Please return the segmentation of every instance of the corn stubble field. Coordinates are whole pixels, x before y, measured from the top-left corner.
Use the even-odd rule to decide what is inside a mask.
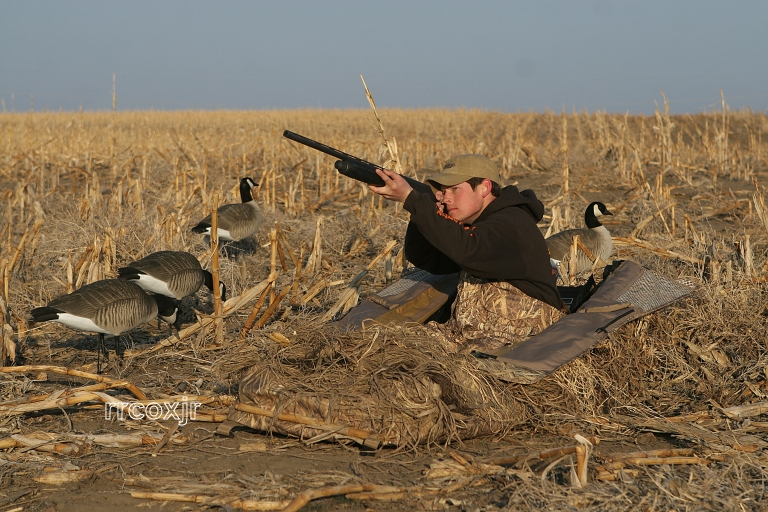
[[[293,509],[316,497],[335,495],[306,505],[317,510],[534,510],[760,510],[766,501],[768,409],[768,299],[768,211],[764,202],[768,173],[768,117],[750,112],[732,112],[724,109],[694,116],[670,116],[663,109],[649,117],[578,113],[499,113],[465,110],[380,110],[389,150],[372,113],[364,111],[33,113],[0,115],[0,328],[4,369],[0,376],[0,505],[5,510],[71,510],[142,506],[174,510],[224,507],[257,510],[280,509],[299,496]],[[424,360],[387,367],[382,375],[408,382],[430,359],[470,369],[472,358],[431,347],[424,327],[381,329],[335,337],[324,323],[398,276],[403,264],[400,251],[409,214],[334,171],[332,158],[281,138],[286,128],[379,164],[397,155],[402,172],[422,179],[456,153],[481,153],[499,162],[505,182],[534,190],[547,207],[542,233],[582,226],[584,207],[601,199],[615,215],[606,224],[615,238],[614,259],[633,259],[666,276],[696,283],[696,294],[624,327],[586,354],[535,385],[509,385],[483,375],[484,403],[439,408],[440,433],[370,453],[343,436],[303,439],[239,430],[230,438],[212,434],[238,396],[238,383],[252,364],[305,358],[305,381],[290,383],[318,393],[356,393],[348,375],[362,359],[355,350],[418,349]],[[95,379],[96,338],[55,324],[29,325],[29,309],[95,280],[115,277],[117,268],[157,250],[189,250],[211,269],[211,243],[189,229],[216,205],[239,201],[238,180],[252,176],[265,220],[257,236],[222,248],[216,265],[232,299],[219,308],[206,289],[183,301],[185,324],[180,335],[168,338],[166,327],[150,324],[122,339],[123,357],[111,352],[104,380]],[[142,396],[158,400],[185,394],[204,402],[199,419],[173,433],[170,422],[104,420],[104,393],[128,399]],[[474,408],[491,411],[496,434],[478,439],[458,435],[457,423]]]

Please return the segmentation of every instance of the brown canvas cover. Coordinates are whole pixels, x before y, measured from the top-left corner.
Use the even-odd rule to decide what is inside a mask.
[[[352,309],[334,324],[342,330],[358,330],[372,323],[382,325],[403,325],[407,323],[423,323],[455,296],[457,287],[459,274],[435,275],[423,270],[416,269],[396,282],[366,299]]]
[[[489,359],[488,365],[498,377],[511,382],[533,383],[550,374],[563,365],[575,359],[620,327],[631,321],[657,310],[693,292],[693,287],[655,273],[632,261],[624,261],[606,279],[592,296],[578,310],[553,324],[537,335],[513,347],[505,347],[489,353],[475,352],[476,356]]]

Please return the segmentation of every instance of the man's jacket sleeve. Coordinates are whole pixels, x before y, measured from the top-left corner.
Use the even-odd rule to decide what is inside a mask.
[[[451,260],[433,246],[421,233],[414,223],[409,223],[407,228],[404,245],[405,255],[406,259],[419,269],[425,270],[433,274],[442,275],[459,272],[460,268]]]

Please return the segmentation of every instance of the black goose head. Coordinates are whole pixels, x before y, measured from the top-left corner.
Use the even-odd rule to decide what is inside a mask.
[[[213,281],[213,277],[211,273],[207,270],[203,270],[204,276],[205,282],[204,280],[204,284],[213,294],[213,287],[214,289]],[[220,292],[221,300],[225,302],[227,298],[226,295],[226,288],[225,284],[221,281],[219,281],[220,288]]]
[[[252,201],[251,189],[256,187],[254,180],[248,177],[240,179],[240,189],[241,201],[244,203]]]
[[[585,211],[585,223],[587,227],[591,229],[598,227],[602,225],[598,219],[599,216],[606,215],[613,215],[602,202],[591,202]]]
[[[178,300],[174,298],[156,294],[151,296],[157,304],[158,310],[158,317],[172,326],[176,321],[178,309]]]

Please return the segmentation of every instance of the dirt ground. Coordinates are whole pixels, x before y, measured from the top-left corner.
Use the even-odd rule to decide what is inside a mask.
[[[81,482],[59,486],[49,486],[31,481],[29,472],[4,470],[3,479],[7,509],[72,511],[91,510],[97,512],[142,507],[166,510],[196,510],[200,506],[181,503],[136,500],[129,492],[146,489],[155,491],[164,480],[169,488],[185,489],[185,484],[197,484],[213,489],[222,484],[233,484],[241,489],[241,495],[248,495],[247,489],[274,486],[276,497],[283,497],[312,485],[337,485],[355,478],[384,485],[404,486],[424,484],[424,472],[432,462],[445,459],[450,450],[470,459],[494,458],[573,443],[568,437],[545,435],[531,439],[527,433],[514,434],[501,439],[477,439],[443,449],[424,450],[417,453],[395,453],[391,450],[373,452],[324,444],[307,447],[296,441],[246,430],[236,431],[232,437],[217,436],[210,424],[192,423],[180,429],[190,442],[183,446],[166,448],[153,457],[150,446],[134,450],[101,448],[80,457],[67,457],[72,464],[92,470],[95,475]],[[452,494],[453,502],[433,503],[429,500],[410,500],[361,502],[337,496],[312,502],[304,509],[321,511],[344,510],[412,510],[416,509],[497,510],[508,508],[515,501],[510,490],[519,476],[497,476],[492,485],[484,484],[482,494],[473,489]],[[677,440],[645,434],[639,437],[620,436],[602,440],[597,453],[664,449],[682,446]],[[107,421],[92,412],[69,413],[72,431],[85,433],[126,432],[126,426]],[[70,425],[63,417],[45,415],[33,419],[30,426],[45,431],[66,432]],[[244,444],[259,445],[259,451],[240,451]],[[531,470],[540,472],[546,464],[531,463]],[[518,503],[518,509],[535,508],[534,503]],[[564,481],[567,476],[564,472],[557,477]]]

